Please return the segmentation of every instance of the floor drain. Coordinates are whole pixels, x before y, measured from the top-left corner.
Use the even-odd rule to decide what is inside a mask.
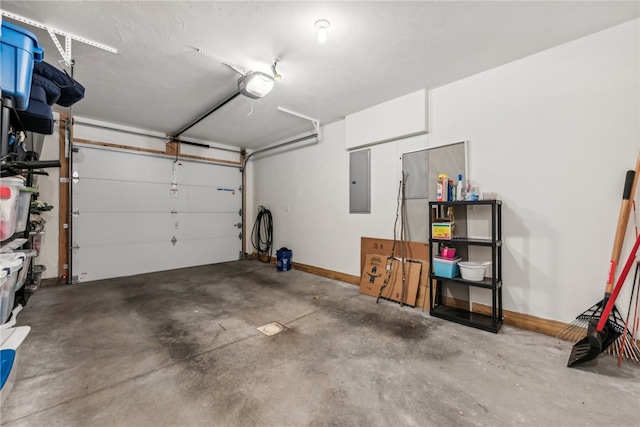
[[[267,324],[257,328],[259,331],[268,336],[272,336],[277,334],[283,330],[283,326],[277,322],[274,322]]]

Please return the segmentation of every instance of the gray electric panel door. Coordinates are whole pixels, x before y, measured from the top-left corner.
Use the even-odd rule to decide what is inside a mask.
[[[370,213],[370,149],[350,153],[350,213]]]

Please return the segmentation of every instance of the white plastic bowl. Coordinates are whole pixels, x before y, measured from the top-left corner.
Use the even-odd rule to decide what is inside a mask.
[[[478,263],[476,262],[466,261],[464,262],[459,262],[458,265],[463,279],[471,281],[479,281],[483,280],[485,273],[486,267],[492,263],[490,262]]]

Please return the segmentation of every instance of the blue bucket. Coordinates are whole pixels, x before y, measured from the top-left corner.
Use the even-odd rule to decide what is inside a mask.
[[[290,250],[285,247],[283,247],[276,252],[277,268],[278,271],[287,271],[291,269],[292,250]]]

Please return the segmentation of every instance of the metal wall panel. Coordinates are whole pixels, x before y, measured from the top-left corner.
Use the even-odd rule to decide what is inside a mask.
[[[350,213],[370,213],[370,194],[371,190],[370,185],[370,149],[367,149],[350,153]]]
[[[428,155],[429,151],[427,149],[403,154],[402,161],[403,174],[405,181],[405,199],[424,199],[428,197],[428,189],[429,189],[427,177],[428,177]]]
[[[406,211],[405,226],[406,240],[428,243],[429,230],[428,228],[429,220],[428,200],[436,200],[436,186],[438,174],[445,173],[456,182],[458,173],[466,174],[466,168],[465,141],[402,154],[402,160],[403,176],[405,176],[405,203]],[[458,218],[456,222],[463,223],[464,218]],[[468,178],[464,177],[465,183]]]

